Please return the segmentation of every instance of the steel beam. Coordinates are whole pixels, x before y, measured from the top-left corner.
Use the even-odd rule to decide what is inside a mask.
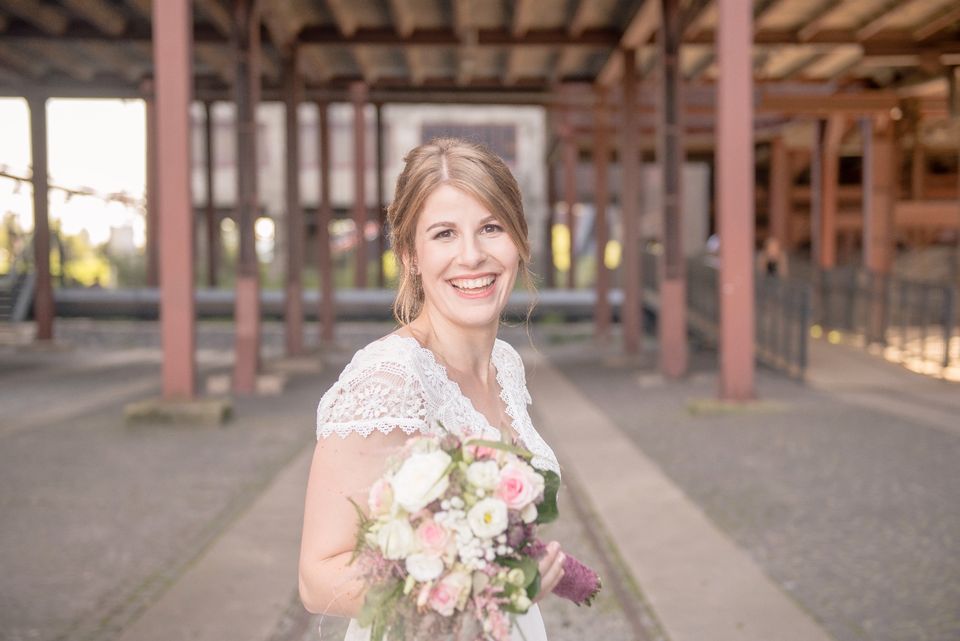
[[[192,3],[188,0],[171,0],[153,3],[152,25],[154,32],[156,135],[156,184],[159,197],[158,217],[159,221],[160,313],[161,338],[163,349],[162,370],[164,399],[192,399],[195,395],[196,378],[194,308],[194,218],[190,174],[190,141],[191,127],[189,110],[191,101],[191,31]]]
[[[718,281],[720,314],[719,356],[720,364],[720,397],[726,401],[744,402],[754,398],[755,358],[754,281],[753,262],[754,240],[754,176],[752,76],[751,46],[752,40],[752,17],[750,4],[739,0],[718,0],[718,30],[716,47],[718,58],[716,177],[717,213],[720,242],[720,269]]]

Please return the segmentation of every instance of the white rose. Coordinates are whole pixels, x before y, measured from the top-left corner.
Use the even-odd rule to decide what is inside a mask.
[[[404,519],[392,519],[384,524],[376,533],[376,543],[386,559],[394,560],[402,559],[416,550],[416,540],[414,531],[410,524]]]
[[[440,496],[447,490],[449,482],[445,473],[451,461],[450,455],[441,450],[431,452],[415,453],[405,460],[393,478],[394,500],[408,512],[415,513]]]
[[[467,469],[466,476],[468,482],[477,487],[486,490],[493,490],[499,485],[499,467],[496,461],[488,460],[472,462]]]
[[[505,531],[508,524],[507,506],[502,500],[495,498],[487,498],[477,502],[467,515],[467,519],[471,529],[476,536],[483,538],[491,538]]]
[[[440,576],[444,567],[442,560],[438,556],[419,553],[407,557],[405,564],[408,573],[416,580],[422,582],[428,582]]]
[[[521,512],[521,518],[524,523],[529,524],[534,522],[538,515],[538,511],[535,503],[529,503]]]

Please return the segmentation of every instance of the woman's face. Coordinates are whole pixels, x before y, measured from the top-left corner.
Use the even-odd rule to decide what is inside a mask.
[[[453,324],[474,327],[496,324],[513,288],[519,266],[519,253],[512,239],[497,219],[476,198],[448,185],[441,185],[427,199],[417,222],[415,244],[417,265],[425,294],[425,308],[440,313]]]

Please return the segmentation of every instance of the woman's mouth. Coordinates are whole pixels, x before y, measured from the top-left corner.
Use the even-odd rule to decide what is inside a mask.
[[[449,281],[460,297],[471,298],[481,298],[486,296],[493,292],[496,279],[496,275],[490,275],[472,279],[453,279]]]

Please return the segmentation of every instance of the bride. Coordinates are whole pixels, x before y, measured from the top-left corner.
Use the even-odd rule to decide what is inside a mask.
[[[532,291],[528,234],[518,184],[501,159],[479,145],[448,137],[415,148],[407,155],[388,214],[393,249],[404,265],[393,310],[401,328],[361,348],[320,401],[317,412],[317,442],[307,487],[299,567],[299,594],[307,611],[352,618],[344,641],[366,641],[370,633],[355,621],[363,603],[365,586],[349,562],[356,538],[356,515],[348,498],[365,507],[368,489],[385,469],[387,457],[411,434],[437,431],[439,423],[460,435],[511,440],[534,454],[533,465],[560,473],[555,455],[532,426],[526,406],[530,401],[520,355],[497,335],[500,317],[519,273]],[[552,541],[540,562],[541,590],[535,602],[550,594],[562,576],[563,551]],[[512,634],[514,640],[546,641],[546,634],[537,604],[516,618]]]

